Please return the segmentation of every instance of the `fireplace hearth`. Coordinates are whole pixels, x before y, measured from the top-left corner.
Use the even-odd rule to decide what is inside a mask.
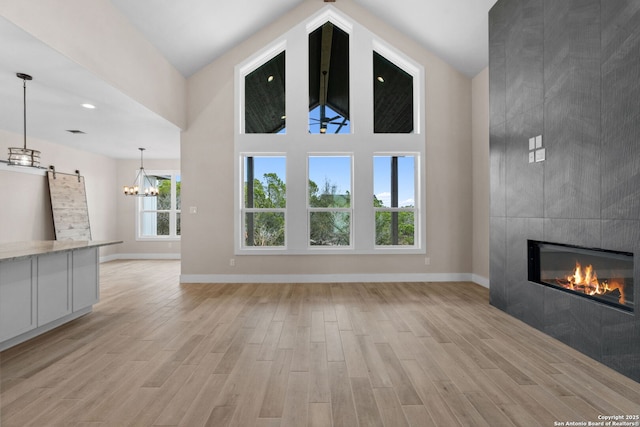
[[[597,248],[588,248],[556,243],[528,240],[528,279],[533,282],[545,285],[602,303],[629,312],[634,312],[633,253],[613,251]]]

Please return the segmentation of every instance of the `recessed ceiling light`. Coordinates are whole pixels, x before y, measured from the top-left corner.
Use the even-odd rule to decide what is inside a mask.
[[[83,105],[81,106],[87,109],[95,109],[96,107],[95,105],[87,103],[80,104]]]
[[[269,75],[271,76],[268,76],[267,80],[269,81],[267,82],[272,82],[274,80],[274,76],[273,75]]]
[[[384,83],[384,78],[382,76],[378,76],[377,79],[379,82]]]

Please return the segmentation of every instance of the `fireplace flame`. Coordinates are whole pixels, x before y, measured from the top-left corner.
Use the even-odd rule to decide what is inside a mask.
[[[619,303],[623,305],[626,303],[624,289],[624,281],[620,279],[614,279],[599,281],[596,272],[590,264],[583,269],[580,263],[576,262],[575,270],[572,275],[567,275],[565,279],[556,279],[556,282],[561,286],[572,290],[590,295],[603,295],[611,293],[618,289],[619,292]]]

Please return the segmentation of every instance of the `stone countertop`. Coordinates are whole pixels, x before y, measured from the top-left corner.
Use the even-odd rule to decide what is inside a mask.
[[[20,242],[0,243],[0,261],[28,257],[32,256],[59,252],[98,247],[122,243],[122,241],[82,241],[63,240],[59,241],[26,241]]]

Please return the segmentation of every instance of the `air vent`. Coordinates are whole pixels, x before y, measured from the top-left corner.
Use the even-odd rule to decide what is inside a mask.
[[[84,134],[86,133],[80,130],[74,129],[70,130],[67,130],[67,132],[69,132],[73,134]]]

